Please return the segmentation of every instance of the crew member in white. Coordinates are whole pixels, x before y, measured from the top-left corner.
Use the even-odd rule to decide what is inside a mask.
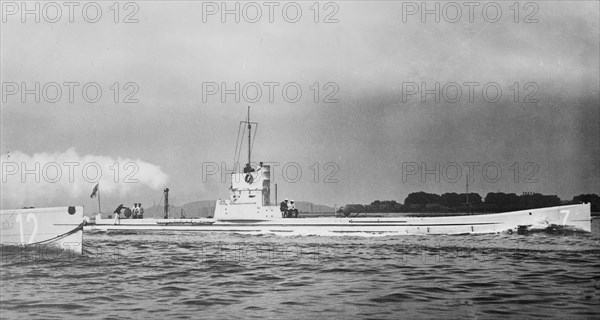
[[[298,210],[296,209],[294,199],[290,200],[290,205],[289,203],[288,208],[289,216],[292,217],[297,218],[298,214]]]
[[[132,217],[133,219],[137,219],[138,217],[139,212],[138,203],[134,203],[134,206],[132,210]]]

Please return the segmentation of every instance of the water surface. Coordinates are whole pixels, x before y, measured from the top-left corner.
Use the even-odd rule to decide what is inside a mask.
[[[583,319],[600,318],[600,220],[594,219],[592,233],[463,235],[457,236],[307,237],[190,232],[164,233],[85,233],[85,256],[75,256],[58,252],[3,248],[1,265],[0,316],[7,319],[122,318],[202,319],[327,318],[578,318]]]

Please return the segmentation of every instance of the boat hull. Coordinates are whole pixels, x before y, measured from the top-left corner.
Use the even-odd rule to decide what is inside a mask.
[[[70,207],[36,208],[26,209],[0,210],[0,217],[1,224],[0,243],[3,246],[29,246],[46,245],[55,247],[62,250],[66,250],[81,254],[83,249],[83,206]]]
[[[580,204],[492,214],[457,216],[431,217],[366,218],[311,218],[289,219],[284,218],[257,220],[232,219],[228,220],[220,219],[142,219],[138,220],[130,219],[123,219],[116,225],[113,219],[104,219],[96,218],[95,223],[86,226],[86,230],[109,231],[113,230],[184,231],[241,232],[256,233],[282,233],[298,235],[386,234],[409,235],[448,234],[475,234],[509,232],[517,232],[523,230],[542,230],[554,227],[566,227],[578,231],[591,232],[591,213],[589,204]]]

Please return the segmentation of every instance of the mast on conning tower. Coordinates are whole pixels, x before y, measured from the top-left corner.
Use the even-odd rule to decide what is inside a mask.
[[[245,133],[246,127],[248,130],[247,137],[248,149],[247,162],[244,168],[244,173],[252,172],[251,164],[252,158],[251,158],[253,142],[253,137],[252,135],[256,136],[258,126],[258,122],[250,122],[250,106],[248,106],[247,115],[247,119],[239,121],[238,134],[234,158],[234,166],[240,164],[243,150],[243,144],[245,137]],[[254,132],[251,130],[254,129]]]

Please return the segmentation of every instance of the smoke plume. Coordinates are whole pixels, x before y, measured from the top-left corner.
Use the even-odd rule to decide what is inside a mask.
[[[80,203],[85,199],[89,199],[95,186],[99,184],[99,191],[101,196],[124,195],[144,187],[152,189],[159,189],[164,186],[168,180],[168,175],[161,170],[160,166],[137,159],[96,155],[81,155],[72,147],[64,152],[50,153],[36,153],[31,155],[18,151],[12,151],[1,156],[2,180],[1,200],[3,209],[14,208],[25,206],[60,206],[75,201]]]

